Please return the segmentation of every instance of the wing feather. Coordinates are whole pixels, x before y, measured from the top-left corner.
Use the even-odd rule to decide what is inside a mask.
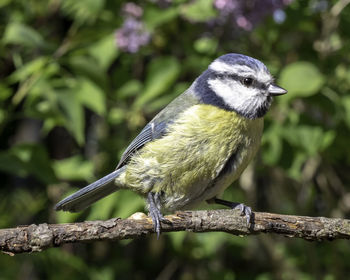
[[[118,164],[116,170],[124,165],[125,165],[135,152],[142,148],[145,144],[156,139],[163,137],[167,132],[169,125],[175,121],[180,114],[188,108],[199,103],[199,100],[194,95],[191,88],[174,100],[165,108],[152,119],[144,128],[140,133],[131,143],[126,149],[121,158]]]
[[[162,124],[163,123],[156,124],[153,122],[149,122],[140,133],[131,143],[127,148],[123,154],[117,166],[117,169],[124,165],[136,151],[143,147],[145,144],[164,135],[166,131],[166,125]]]

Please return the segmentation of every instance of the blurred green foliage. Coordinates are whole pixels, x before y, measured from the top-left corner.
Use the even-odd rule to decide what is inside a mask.
[[[124,19],[122,10],[126,1],[99,0],[1,0],[0,5],[0,177],[0,227],[5,228],[28,223],[81,221],[87,219],[105,219],[116,216],[126,217],[135,212],[144,210],[143,199],[128,191],[118,192],[93,205],[89,210],[77,214],[53,212],[53,205],[66,195],[113,170],[126,146],[155,114],[181,92],[219,55],[230,52],[239,52],[255,57],[266,63],[280,85],[288,89],[289,93],[275,101],[266,118],[263,141],[259,156],[234,186],[225,192],[224,198],[247,203],[255,210],[313,216],[350,217],[350,151],[349,147],[350,109],[350,35],[350,8],[347,1],[296,0],[284,8],[285,20],[277,24],[270,15],[248,32],[228,22],[222,25],[213,25],[213,19],[221,17],[211,1],[138,1],[143,11],[141,18],[150,35],[150,41],[136,52],[127,53],[116,45],[115,31],[122,26]],[[313,243],[271,235],[241,238],[222,233],[195,234],[180,232],[161,235],[160,241],[154,238],[110,243],[72,244],[35,254],[14,256],[0,255],[0,279],[261,279],[347,279],[350,274],[350,247],[347,241]]]

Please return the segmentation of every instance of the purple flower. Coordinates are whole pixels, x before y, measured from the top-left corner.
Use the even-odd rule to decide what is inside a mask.
[[[129,2],[123,6],[123,11],[125,15],[125,19],[121,28],[117,29],[115,33],[117,46],[122,50],[126,52],[132,53],[136,53],[141,47],[148,44],[150,40],[151,36],[150,32],[147,31],[143,23],[140,18],[143,13],[143,9],[139,6],[133,3]]]
[[[269,15],[273,15],[275,11],[281,11],[284,7],[292,2],[292,0],[252,0],[248,1],[242,0],[214,0],[214,7],[218,10],[220,14],[217,20],[218,24],[230,23],[239,28],[245,30],[251,30],[267,16]],[[281,22],[280,17],[278,17],[279,22]]]
[[[129,2],[125,4],[122,9],[126,16],[131,16],[136,18],[140,18],[141,17],[143,13],[143,9],[139,6],[134,3],[130,2]]]
[[[245,16],[241,15],[240,15],[238,16],[237,16],[235,21],[236,21],[237,26],[245,30],[251,30],[253,28],[252,24]]]
[[[214,7],[222,13],[222,14],[227,15],[233,11],[238,8],[238,4],[237,1],[227,0],[215,0],[214,3]]]

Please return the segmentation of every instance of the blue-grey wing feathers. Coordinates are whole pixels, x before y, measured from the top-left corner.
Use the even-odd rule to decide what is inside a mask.
[[[124,167],[109,174],[87,186],[72,194],[55,205],[55,210],[61,210],[73,212],[77,212],[84,209],[96,201],[110,194],[119,188],[114,184],[108,184],[120,175],[124,171]]]
[[[131,143],[127,148],[123,154],[116,168],[117,169],[126,164],[131,156],[132,156],[134,152],[135,152],[141,148],[148,142],[161,137],[165,134],[166,130],[166,122],[159,122],[159,123],[150,121],[152,122],[148,123],[140,133]]]

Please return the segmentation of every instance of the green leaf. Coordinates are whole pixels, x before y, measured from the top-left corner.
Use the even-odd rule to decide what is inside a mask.
[[[13,1],[11,0],[0,0],[0,8],[2,8],[8,5]]]
[[[74,89],[73,90],[61,91],[57,96],[58,102],[61,106],[63,110],[63,115],[65,118],[65,125],[68,130],[72,133],[75,139],[80,146],[82,146],[84,142],[84,132],[85,124],[83,107],[79,99],[77,94]]]
[[[198,236],[197,235],[197,239],[200,244],[197,248],[197,250],[193,251],[193,257],[196,258],[201,259],[206,257],[213,256],[217,252],[217,248],[218,248],[223,245],[228,237],[224,232],[213,232],[209,233],[204,233]]]
[[[11,149],[11,153],[21,160],[24,165],[23,167],[28,171],[28,173],[35,176],[40,180],[45,183],[51,183],[55,181],[55,177],[53,171],[51,167],[51,162],[49,158],[48,154],[45,148],[38,144],[23,144],[15,146]]]
[[[0,84],[0,102],[5,100],[11,96],[12,94],[12,90],[11,88],[6,86],[5,84],[1,83]]]
[[[302,175],[301,171],[302,169],[303,164],[305,163],[308,157],[307,156],[305,153],[299,151],[295,153],[292,164],[291,165],[289,169],[288,167],[288,175],[295,180],[300,180]]]
[[[0,153],[0,170],[19,176],[24,177],[30,175],[34,176],[44,183],[47,184],[51,183],[55,181],[55,177],[53,171],[51,167],[51,163],[46,150],[41,145],[33,144],[26,144],[28,143],[14,146],[10,149],[6,151]]]
[[[78,87],[76,91],[77,95],[77,97],[81,103],[85,105],[88,108],[100,115],[104,115],[106,112],[106,104],[105,95],[103,91],[97,86],[89,80],[85,79],[81,78],[78,83]]]
[[[63,0],[62,3],[61,7],[64,13],[65,13],[70,16],[75,20],[80,23],[88,22],[91,23],[95,21],[98,17],[103,9],[105,4],[105,0],[82,0],[78,1],[74,0]]]
[[[350,97],[346,96],[342,98],[342,103],[344,107],[345,111],[345,118],[344,118],[346,123],[349,128],[350,128]]]
[[[91,210],[90,214],[87,218],[88,220],[99,219],[106,219],[111,217],[119,217],[126,218],[134,213],[143,209],[144,205],[144,199],[130,190],[122,190],[122,191],[114,193],[102,199],[91,206]]]
[[[190,84],[186,82],[181,82],[183,83],[177,83],[175,84],[173,89],[167,94],[163,96],[161,96],[153,101],[149,103],[145,109],[145,112],[151,113],[159,110],[163,108],[178,96],[184,92],[189,88]]]
[[[0,126],[1,124],[5,119],[6,117],[6,114],[4,110],[0,109]]]
[[[62,211],[58,211],[57,213],[56,211],[56,217],[57,223],[71,223],[76,221],[77,219],[81,214],[82,213],[75,213]],[[73,192],[69,193],[72,194],[73,194]],[[78,190],[77,188],[76,191]]]
[[[91,56],[92,56],[96,59],[100,66],[103,70],[107,70],[110,65],[111,65],[118,55],[118,51],[117,46],[115,42],[115,37],[114,33],[112,33],[93,44],[88,50]]]
[[[313,156],[322,151],[332,144],[335,138],[335,132],[331,130],[329,131],[325,131],[320,127],[315,127],[302,125],[295,127],[286,127],[283,132],[286,140],[292,145],[296,147],[301,147],[309,156]]]
[[[142,84],[139,80],[129,80],[118,89],[115,93],[116,98],[124,99],[130,97],[135,96],[141,92],[142,90],[143,85]]]
[[[134,213],[138,211],[143,211],[144,209],[145,204],[144,200],[141,196],[130,190],[124,190],[120,192],[119,192],[116,200],[116,204],[117,208],[113,216],[118,216],[124,218],[128,217]]]
[[[67,158],[53,162],[52,166],[57,177],[61,180],[92,180],[94,167],[92,162],[84,160],[81,156],[75,156]]]
[[[213,3],[213,1],[209,0],[196,0],[198,1],[193,1],[192,3],[182,6],[182,10],[181,11],[182,15],[191,20],[199,22],[204,22],[209,20],[217,16],[217,12],[214,8]]]
[[[87,220],[106,219],[110,218],[112,216],[113,208],[114,210],[117,204],[116,201],[117,196],[121,193],[113,193],[109,195],[98,201],[91,206],[91,210],[89,216],[88,214]]]
[[[24,177],[28,175],[28,173],[25,169],[21,159],[14,155],[9,151],[1,151],[0,154],[0,170],[4,172],[10,173],[17,176]]]
[[[218,45],[218,41],[216,39],[212,38],[204,37],[205,38],[201,38],[195,41],[194,46],[195,50],[200,53],[207,54],[214,54],[216,50]]]
[[[172,20],[178,16],[179,14],[179,8],[177,7],[170,7],[166,9],[154,8],[149,8],[145,10],[144,20],[147,28],[151,30],[155,29],[155,28]]]
[[[16,44],[31,48],[36,47],[42,47],[46,44],[41,34],[32,28],[28,26],[18,22],[10,22],[6,27],[3,38],[4,43],[7,44]]]
[[[39,57],[25,64],[12,73],[8,78],[9,82],[11,83],[15,83],[26,80],[28,78],[32,75],[35,74],[40,74],[45,73],[45,69],[48,64],[50,58],[46,57]]]
[[[175,250],[180,251],[182,250],[184,241],[187,236],[187,232],[183,231],[179,232],[173,232],[170,236],[169,234],[169,239],[172,243],[172,244],[175,249]]]
[[[103,68],[101,68],[100,64],[97,64],[95,59],[93,57],[86,55],[82,55],[78,53],[73,54],[69,59],[69,63],[75,73],[75,75],[79,76],[83,76],[91,80],[102,87],[106,84],[106,75],[107,75]]]
[[[100,267],[97,269],[93,270],[89,270],[89,275],[91,279],[100,280],[111,280],[116,278],[116,276],[113,267],[109,266],[107,267]],[[324,279],[327,280],[333,280],[331,279]]]
[[[269,127],[269,129],[264,132],[262,142],[264,146],[262,150],[262,157],[264,162],[270,165],[273,165],[277,163],[281,156],[282,152],[282,147],[281,128],[279,124],[274,124]]]
[[[84,111],[83,105],[87,107],[98,114],[103,115],[106,113],[105,95],[101,89],[92,82],[87,79],[81,78],[74,81],[70,88],[66,90],[57,91],[57,101],[62,109],[64,120],[65,127],[70,131],[76,140],[79,145],[83,145],[84,141],[84,130],[85,126]]]
[[[126,112],[124,109],[120,108],[112,108],[109,110],[108,117],[108,123],[114,125],[122,123],[125,120],[126,116]]]
[[[332,130],[329,130],[323,134],[322,141],[320,146],[320,150],[322,151],[326,149],[332,145],[336,137],[336,132]]]
[[[145,89],[141,96],[136,100],[135,105],[136,107],[140,107],[151,100],[152,100],[169,89],[169,88],[174,82],[178,76],[180,72],[180,66],[178,62],[175,58],[171,57],[162,57],[152,61],[148,69],[147,73],[147,77],[145,85]]]
[[[320,89],[324,82],[324,77],[319,71],[316,66],[308,62],[301,61],[293,63],[287,66],[282,70],[279,81],[280,85],[288,90],[285,100],[297,97],[306,97],[311,96],[317,93]]]

